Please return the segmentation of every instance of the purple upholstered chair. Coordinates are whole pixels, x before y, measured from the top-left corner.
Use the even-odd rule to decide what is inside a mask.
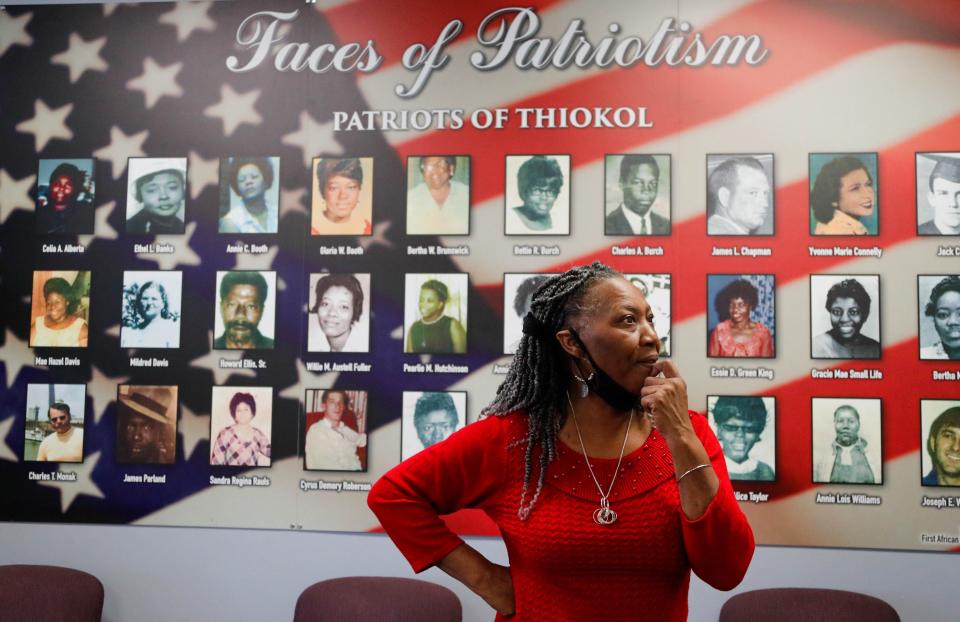
[[[385,577],[343,577],[319,582],[305,589],[297,600],[294,622],[353,622],[363,620],[379,622],[460,622],[462,618],[462,608],[457,596],[446,587],[416,579]]]
[[[720,613],[719,622],[860,622],[900,622],[900,616],[887,602],[874,597],[847,591],[813,588],[774,588],[750,591],[735,595],[724,604]]]
[[[104,587],[96,577],[84,572],[68,568],[40,565],[0,565],[0,622],[100,622],[104,598]]]

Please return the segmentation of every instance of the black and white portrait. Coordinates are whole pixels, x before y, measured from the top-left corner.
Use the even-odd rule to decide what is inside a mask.
[[[669,155],[627,154],[625,155],[605,155],[605,235],[671,235],[671,159]]]
[[[462,391],[446,392],[432,392],[404,391],[401,430],[401,460],[405,460],[426,448],[445,440],[452,434],[466,425],[466,409],[467,393]]]
[[[221,158],[220,165],[220,198],[218,228],[220,233],[259,234],[277,233],[280,185],[280,157],[239,157]]]
[[[774,154],[707,154],[707,234],[713,236],[773,235],[774,231]]]
[[[960,275],[918,275],[918,306],[920,358],[924,360],[960,360]]]
[[[731,480],[736,481],[771,482],[776,480],[776,417],[774,397],[747,396],[708,396],[707,403],[710,424],[717,436],[724,454],[726,466]]]
[[[504,350],[504,354],[514,354],[519,346],[522,335],[523,316],[529,311],[532,297],[537,288],[555,273],[506,273],[504,277]]]
[[[654,316],[654,327],[660,340],[660,355],[668,357],[671,355],[671,290],[672,275],[663,273],[625,273],[624,277],[641,291],[649,304]]]
[[[812,398],[813,483],[859,484],[883,484],[882,452],[881,400],[873,398]]]
[[[916,154],[916,184],[917,234],[923,236],[953,236],[960,235],[960,152],[927,152]]]
[[[187,195],[187,157],[179,158],[129,158],[128,163],[128,173],[126,219],[126,232],[134,234],[183,234],[185,225],[185,207]]]
[[[408,156],[407,164],[406,234],[411,235],[469,235],[470,213],[470,157],[449,155]]]
[[[810,276],[811,357],[815,359],[881,359],[880,280],[878,275],[847,275],[822,274]]]
[[[568,235],[570,231],[570,155],[507,155],[506,160],[505,217],[505,234],[510,235]]]
[[[178,271],[124,271],[120,338],[122,348],[178,348],[180,344],[182,273]]]
[[[308,340],[308,352],[368,352],[370,327],[370,273],[316,273],[309,276]]]

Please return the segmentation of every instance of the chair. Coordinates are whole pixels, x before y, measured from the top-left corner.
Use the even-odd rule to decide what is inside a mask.
[[[63,567],[40,565],[0,565],[0,622],[20,622],[27,620],[34,622],[100,622],[104,599],[104,589],[102,583],[94,576],[82,571]]]
[[[860,622],[866,620],[873,622],[900,622],[899,614],[888,603],[875,597],[848,591],[813,588],[773,588],[750,591],[735,595],[724,604],[720,613],[719,622],[809,622],[813,620],[820,622]]]
[[[377,622],[460,622],[462,618],[461,604],[454,592],[445,587],[417,579],[385,577],[344,577],[319,582],[305,589],[298,598],[293,622],[353,622],[361,620],[373,620]]]

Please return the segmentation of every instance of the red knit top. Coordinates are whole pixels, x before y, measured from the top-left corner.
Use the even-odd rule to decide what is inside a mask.
[[[612,526],[596,525],[591,515],[599,506],[599,493],[586,467],[584,457],[558,441],[558,457],[549,465],[544,488],[527,521],[517,517],[522,484],[527,423],[524,413],[488,418],[471,425],[398,465],[375,484],[367,500],[386,531],[417,573],[435,564],[463,542],[439,517],[463,508],[481,508],[499,525],[508,553],[515,594],[515,621],[616,620],[686,620],[689,570],[717,589],[730,590],[742,580],[755,548],[752,532],[734,497],[719,444],[703,416],[692,412],[690,418],[720,480],[720,489],[702,517],[691,522],[681,511],[671,456],[663,437],[654,429],[640,448],[624,456],[609,502],[619,518]],[[589,459],[601,486],[609,486],[617,459]],[[538,476],[534,459],[531,493]]]

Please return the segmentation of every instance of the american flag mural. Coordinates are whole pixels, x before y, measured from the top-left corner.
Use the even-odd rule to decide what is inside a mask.
[[[0,11],[0,233],[2,260],[0,375],[0,520],[366,531],[380,528],[366,506],[365,488],[400,460],[403,391],[465,391],[469,422],[494,395],[504,364],[504,273],[554,273],[598,259],[626,273],[670,275],[670,354],[689,384],[691,408],[705,412],[708,394],[776,397],[776,481],[735,483],[760,544],[939,550],[960,547],[959,489],[920,486],[927,434],[921,427],[921,400],[959,400],[957,362],[920,360],[918,276],[960,274],[956,238],[917,236],[917,152],[960,152],[960,14],[951,0],[847,2],[770,0],[603,2],[538,0],[528,3],[541,22],[537,37],[558,40],[576,19],[591,42],[634,35],[647,41],[667,17],[688,25],[707,43],[725,36],[757,34],[768,53],[760,63],[519,68],[515,57],[486,72],[470,64],[478,50],[489,59],[496,50],[479,42],[481,21],[503,5],[483,1],[457,7],[422,1],[241,1],[13,7]],[[880,399],[882,485],[813,483],[812,397]],[[812,360],[810,274],[879,275],[879,360]],[[712,275],[775,275],[775,357],[736,360],[707,358],[707,276]],[[878,236],[825,238],[810,235],[809,155],[813,153],[876,153]],[[707,154],[773,154],[775,227],[770,237],[707,237]],[[670,154],[672,233],[656,237],[604,236],[605,154]],[[405,234],[407,157],[433,154],[470,156],[470,235],[416,239]],[[569,154],[570,235],[504,236],[506,155]],[[468,274],[466,354],[404,355],[405,274]],[[305,391],[330,388],[364,392],[365,471],[332,472],[304,470]],[[327,354],[307,351],[310,273],[370,274],[369,353]],[[326,238],[310,236],[313,158],[372,157],[372,230],[369,236]],[[272,387],[270,467],[210,466],[214,386]],[[279,232],[253,235],[218,233],[220,159],[238,156],[279,157]],[[174,463],[136,466],[117,462],[118,385],[178,386]],[[136,351],[120,347],[125,271],[182,272],[180,348]],[[214,350],[218,271],[275,272],[273,350]],[[187,158],[184,234],[127,234],[128,158]],[[85,385],[83,462],[58,464],[24,461],[31,422],[28,385]],[[35,271],[89,272],[87,348],[30,348]],[[94,159],[94,233],[56,236],[36,234],[40,159]],[[336,112],[499,109],[510,111],[503,128],[336,129]],[[274,59],[290,41],[318,46],[372,43],[383,60],[375,71],[278,71]],[[646,122],[629,127],[523,128],[519,109],[646,108]],[[412,43],[430,47],[454,18],[464,26],[444,47],[449,58],[412,98],[397,95],[419,77],[401,62]],[[245,18],[259,11],[297,14],[279,25],[265,61],[250,71],[230,71],[228,56],[244,64],[257,52],[238,31]],[[495,527],[477,512],[465,511],[448,519],[463,534],[495,534]],[[414,245],[469,248],[469,254],[420,256],[408,251]],[[412,373],[416,363],[461,366],[464,373]],[[881,249],[880,256],[815,252],[833,247]],[[555,247],[557,255],[518,255],[523,245]],[[163,359],[164,367],[132,366],[134,356]],[[170,245],[170,253],[137,252],[135,244]],[[770,250],[724,257],[717,247]],[[227,252],[233,244],[264,245],[255,252]],[[866,378],[837,378],[836,370],[866,371]],[[321,248],[343,245],[356,254],[328,255]],[[834,379],[815,377],[814,370],[834,370]],[[613,248],[652,249],[624,256]]]

